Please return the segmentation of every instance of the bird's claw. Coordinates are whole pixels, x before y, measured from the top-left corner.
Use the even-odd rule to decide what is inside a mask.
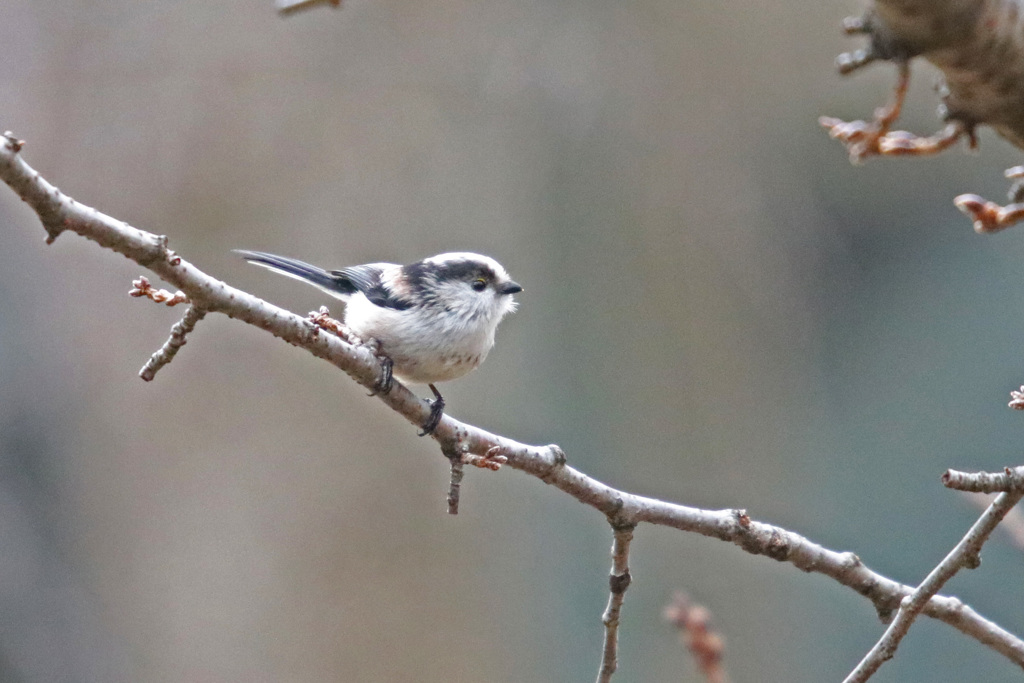
[[[429,387],[433,393],[435,398],[431,402],[431,407],[429,416],[422,426],[422,431],[417,435],[422,437],[433,433],[439,424],[443,415],[445,406],[445,402],[442,396],[434,386],[430,383]]]
[[[393,386],[393,360],[387,356],[381,356],[380,360],[381,364],[381,373],[376,382],[369,396],[374,396],[378,394],[388,394],[391,390]]]

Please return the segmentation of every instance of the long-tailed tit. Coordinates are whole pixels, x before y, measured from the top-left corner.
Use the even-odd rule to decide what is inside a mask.
[[[493,345],[497,326],[505,315],[516,309],[513,296],[523,288],[511,279],[503,267],[492,258],[472,253],[445,253],[403,266],[389,263],[373,263],[329,271],[298,260],[261,252],[236,250],[247,261],[310,284],[346,302],[344,323],[352,333],[364,341],[375,340],[383,360],[382,378],[376,390],[385,393],[391,389],[391,375],[404,381],[428,384],[435,397],[421,435],[432,433],[440,421],[445,402],[433,383],[459,378],[482,363]]]

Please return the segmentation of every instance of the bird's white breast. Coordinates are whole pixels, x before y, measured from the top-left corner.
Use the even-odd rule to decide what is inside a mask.
[[[432,383],[453,380],[466,374],[483,362],[494,343],[494,333],[501,316],[481,316],[471,319],[423,309],[398,310],[373,305],[360,293],[349,299],[345,314],[345,324],[362,340],[375,339],[379,343],[381,352],[392,359],[394,375],[401,380],[414,383]]]

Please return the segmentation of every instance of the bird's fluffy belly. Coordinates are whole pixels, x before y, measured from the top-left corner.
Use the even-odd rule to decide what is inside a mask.
[[[347,312],[351,313],[363,304],[370,313],[365,315],[346,315],[346,322],[357,336],[364,340],[374,339],[378,342],[380,352],[393,360],[393,376],[403,381],[415,383],[431,383],[447,381],[461,377],[477,367],[485,358],[494,342],[493,326],[486,327],[459,325],[437,318],[427,321],[419,320],[420,326],[415,328],[409,326],[408,319],[386,310],[379,310],[354,299]]]
[[[477,367],[482,359],[480,355],[472,355],[468,353],[448,352],[426,354],[422,353],[407,356],[398,351],[389,354],[386,345],[382,345],[382,351],[394,361],[393,371],[394,375],[403,381],[415,383],[431,383],[447,381],[461,377]]]

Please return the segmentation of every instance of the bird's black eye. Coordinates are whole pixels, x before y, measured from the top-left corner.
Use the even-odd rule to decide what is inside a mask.
[[[475,291],[480,292],[485,291],[487,284],[485,280],[481,278],[477,278],[477,279],[473,281],[471,286]]]

